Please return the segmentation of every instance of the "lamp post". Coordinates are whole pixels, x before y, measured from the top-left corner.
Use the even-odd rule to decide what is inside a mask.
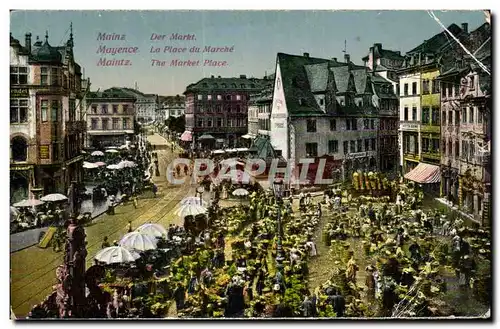
[[[284,259],[282,247],[282,233],[281,212],[281,208],[284,184],[282,179],[275,179],[273,186],[273,190],[277,207],[277,223],[278,227],[277,228],[278,232],[277,247],[277,256],[276,258],[277,268],[280,273],[283,268],[283,261]]]

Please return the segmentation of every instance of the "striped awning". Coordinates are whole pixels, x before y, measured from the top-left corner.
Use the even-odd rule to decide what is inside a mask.
[[[440,168],[437,166],[423,163],[419,163],[416,168],[404,175],[404,178],[418,183],[425,184],[429,184],[436,183],[440,182]]]

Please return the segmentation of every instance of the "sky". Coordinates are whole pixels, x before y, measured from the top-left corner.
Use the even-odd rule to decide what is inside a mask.
[[[49,44],[53,46],[62,45],[69,38],[69,25],[73,23],[74,51],[76,60],[84,70],[85,78],[90,78],[92,90],[120,87],[134,87],[136,83],[139,91],[164,95],[182,94],[188,85],[210,76],[236,77],[242,75],[261,78],[266,74],[274,73],[277,52],[300,55],[306,52],[312,57],[343,59],[345,45],[352,62],[363,65],[361,58],[367,55],[370,46],[376,43],[382,43],[384,49],[399,50],[403,54],[441,31],[441,26],[425,11],[311,11],[12,11],[10,26],[12,35],[24,45],[25,33],[31,32],[33,43],[38,35],[43,42],[47,30]],[[485,14],[481,11],[434,11],[444,25],[467,23],[470,31],[485,23]],[[138,54],[97,54],[98,48],[103,45],[109,47],[138,47]],[[233,47],[234,52],[216,53],[193,53],[189,51],[194,45],[203,50],[204,46],[221,47]],[[151,40],[152,34],[169,36],[173,33],[194,35],[197,40]],[[104,57],[108,60],[119,59],[130,60],[131,66],[98,66],[99,60]],[[200,61],[198,66],[184,67],[170,66],[172,59]],[[98,41],[98,33],[125,35],[125,40]],[[226,61],[226,65],[222,67],[204,66],[205,60]],[[185,53],[163,53],[165,46],[177,48],[186,48]],[[152,66],[152,59],[165,61],[165,66]],[[160,48],[160,53],[151,53],[151,47]]]

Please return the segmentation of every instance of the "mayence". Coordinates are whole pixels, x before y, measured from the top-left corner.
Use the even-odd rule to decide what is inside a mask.
[[[170,184],[184,184],[186,178],[175,178],[174,173],[178,167],[182,168],[185,166],[194,168],[191,177],[193,182],[197,182],[199,178],[203,178],[214,173],[216,166],[215,162],[211,159],[197,159],[177,158],[168,165],[166,177]],[[286,168],[278,168],[279,159],[273,159],[270,165],[268,179],[271,184],[277,177],[281,177],[285,183],[292,183],[293,181],[303,183],[307,182],[307,176],[309,169],[309,165],[315,163],[315,159],[311,158],[299,159],[299,163],[302,164],[300,172],[298,176],[292,174],[291,164],[288,162]],[[266,172],[266,162],[262,159],[248,159],[246,162],[244,172],[249,175],[243,175],[242,183],[248,183],[251,176],[257,176]],[[235,165],[231,166],[227,165],[223,165],[217,176],[218,180],[228,178],[234,181],[238,181],[238,171]],[[334,179],[322,179],[326,164],[326,159],[320,159],[315,178],[315,185],[328,184],[332,184]]]
[[[138,50],[138,47],[107,47],[104,45],[100,45],[97,51],[97,53],[109,54],[113,55],[118,54],[136,54]]]

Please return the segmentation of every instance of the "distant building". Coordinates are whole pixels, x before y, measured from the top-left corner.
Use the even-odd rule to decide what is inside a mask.
[[[177,118],[184,115],[185,109],[185,97],[180,95],[174,96],[159,96],[158,100],[159,104],[159,107],[157,111],[156,117],[156,121],[162,123],[166,120],[171,117]]]
[[[241,137],[247,133],[248,111],[248,103],[252,94],[257,93],[262,89],[262,79],[248,78],[243,74],[238,78],[227,78],[217,77],[205,78],[193,84],[189,85],[184,93],[186,97],[186,106],[185,110],[186,124],[186,129],[191,132],[197,145],[199,145],[196,139],[204,135],[211,135],[215,139],[206,141],[218,147],[225,146],[234,147],[243,143]]]
[[[93,92],[88,95],[87,100],[87,113],[86,117],[87,125],[87,147],[101,148],[107,146],[119,146],[124,144],[133,137],[134,131],[135,106],[136,98],[129,93],[124,92],[122,88],[111,88],[101,92]]]
[[[157,110],[159,106],[158,100],[158,96],[155,94],[146,94],[139,91],[135,89],[129,88],[120,88],[123,92],[132,96],[136,99],[135,106],[135,111],[136,121],[140,123],[151,123],[156,120],[156,116]]]
[[[67,194],[71,181],[82,181],[82,151],[84,141],[85,127],[82,117],[81,106],[85,96],[85,90],[82,86],[82,70],[75,60],[73,52],[74,43],[72,29],[69,38],[62,46],[53,46],[49,44],[48,32],[43,42],[38,38],[33,45],[30,33],[26,34],[24,46],[11,35],[10,40],[10,176],[11,202],[16,202],[37,194],[60,193]]]

